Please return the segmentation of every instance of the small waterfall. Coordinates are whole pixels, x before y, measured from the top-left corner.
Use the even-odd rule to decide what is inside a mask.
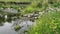
[[[7,19],[7,15],[3,16],[5,17],[5,22]]]

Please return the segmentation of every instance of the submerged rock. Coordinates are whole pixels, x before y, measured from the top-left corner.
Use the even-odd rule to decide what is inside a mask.
[[[31,27],[32,25],[33,27],[34,22],[33,22],[29,20],[28,20],[27,16],[26,18],[23,18],[19,20],[20,19],[16,19],[16,21],[14,21],[13,27],[15,31],[20,33],[21,34],[25,34],[25,32],[27,32]],[[17,25],[16,26],[16,24],[17,24]]]
[[[21,27],[18,25],[17,25],[14,27],[15,31],[18,31]]]

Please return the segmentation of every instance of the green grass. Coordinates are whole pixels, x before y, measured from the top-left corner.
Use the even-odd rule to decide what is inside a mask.
[[[36,25],[31,28],[31,31],[30,29],[28,33],[31,34],[60,34],[60,10],[59,12],[55,12],[54,11],[50,12],[46,13],[46,14],[36,21]]]

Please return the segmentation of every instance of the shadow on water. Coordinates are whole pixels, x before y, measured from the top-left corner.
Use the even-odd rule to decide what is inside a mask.
[[[4,22],[3,24],[4,21],[4,18],[2,17],[0,17],[0,26],[3,26]]]

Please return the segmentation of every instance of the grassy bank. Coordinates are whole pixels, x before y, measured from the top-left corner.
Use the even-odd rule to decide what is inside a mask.
[[[29,30],[29,34],[60,34],[60,12],[56,12],[52,11],[53,12],[47,12],[46,14],[36,21],[36,25],[31,28],[31,30]]]
[[[38,19],[36,20],[36,25],[32,26],[32,28],[28,31],[28,34],[60,34],[60,11],[50,11],[50,12],[47,12]],[[51,0],[51,1],[49,1],[47,0],[47,2],[44,3],[43,1],[41,5],[39,4],[41,7],[39,8],[39,10],[43,11],[44,10],[45,11],[47,9],[47,7],[50,7],[55,9],[54,7],[59,7],[60,8],[60,1],[59,0],[55,0],[55,1],[54,0],[53,1]],[[46,7],[43,10],[42,7]],[[35,5],[36,8],[38,9],[37,6]],[[41,5],[42,5],[42,6]],[[34,6],[33,6],[34,7]],[[42,9],[42,10],[41,9]],[[38,11],[38,10],[37,11]]]

